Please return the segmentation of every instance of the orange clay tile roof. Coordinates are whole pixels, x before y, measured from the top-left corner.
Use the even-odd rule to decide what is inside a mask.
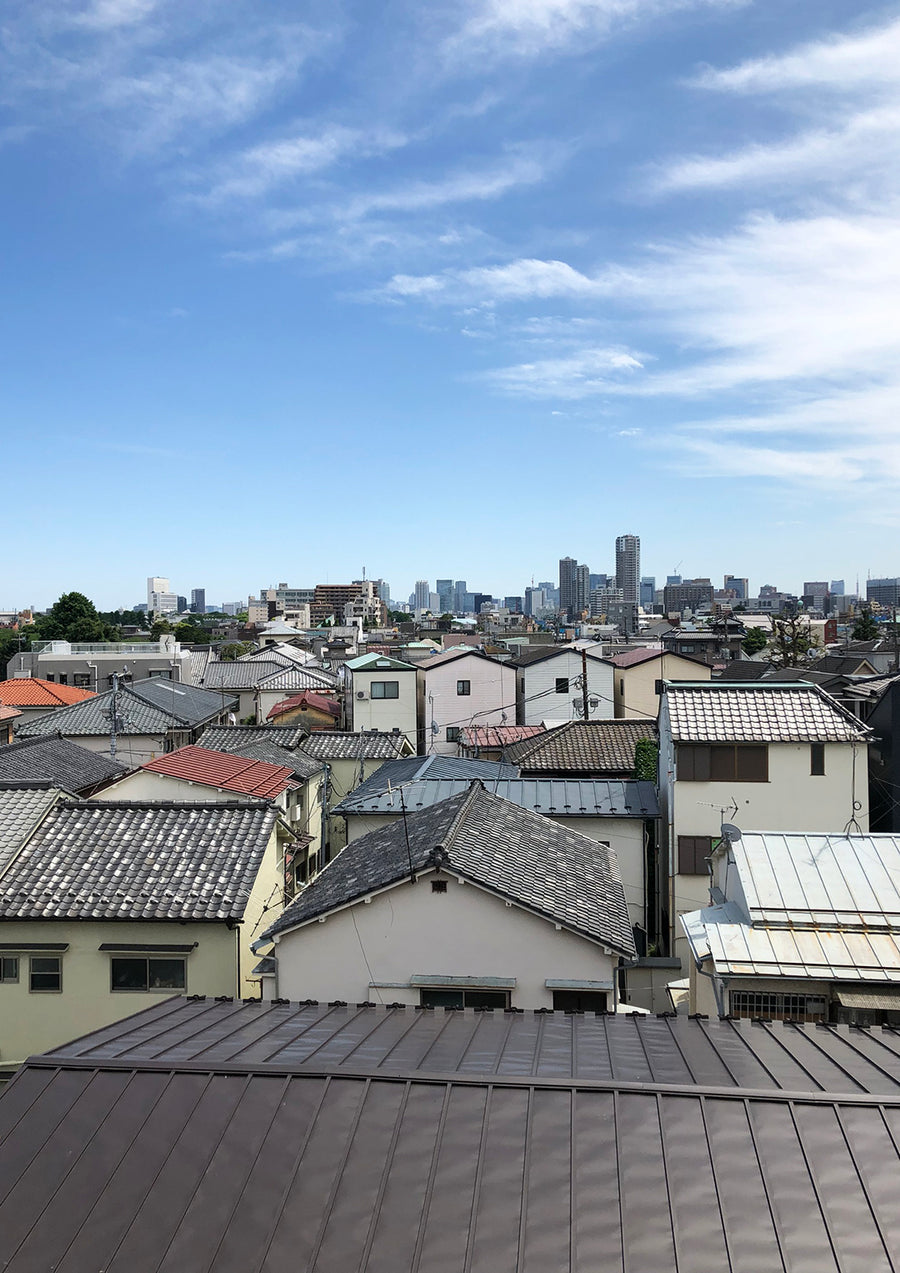
[[[11,706],[42,707],[57,707],[77,703],[97,696],[93,691],[72,686],[63,685],[38,678],[16,678],[8,680],[0,681],[0,703]]]
[[[312,692],[306,692],[293,696],[274,705],[267,715],[270,720],[287,712],[297,709],[317,710],[330,715],[336,718],[340,718],[340,707],[334,700]]]
[[[292,770],[286,766],[279,766],[230,753],[209,750],[195,745],[189,745],[143,764],[142,769],[184,780],[266,799],[273,799],[294,783]]]

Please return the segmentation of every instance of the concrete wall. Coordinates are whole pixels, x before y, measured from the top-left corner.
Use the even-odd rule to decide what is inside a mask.
[[[582,691],[575,683],[582,675],[583,667],[580,653],[575,650],[564,650],[549,658],[517,669],[517,723],[523,725],[539,724],[545,720],[565,720],[582,719],[581,712],[574,707],[573,700],[577,700],[580,708],[582,704]],[[611,719],[614,714],[613,667],[594,658],[588,658],[589,720]],[[556,679],[568,677],[569,687],[565,693],[556,693]],[[590,706],[590,698],[596,700],[596,706]]]
[[[19,955],[19,983],[0,983],[0,1065],[16,1064],[32,1053],[44,1051],[153,1005],[172,995],[173,991],[110,991],[110,955],[97,949],[103,943],[199,944],[187,958],[187,993],[201,993],[209,996],[241,994],[236,975],[238,935],[221,924],[191,924],[140,922],[0,921],[0,944],[69,942],[69,949],[62,953],[62,991],[58,993],[30,993],[27,951]],[[243,994],[258,994],[258,984],[248,982]]]
[[[552,1007],[552,991],[545,986],[546,978],[612,982],[617,959],[603,953],[602,948],[484,892],[447,874],[433,873],[420,877],[415,885],[406,883],[343,910],[284,935],[275,947],[279,968],[277,994],[294,999],[401,1002],[411,1004],[419,1003],[419,988],[408,985],[410,976],[435,974],[478,977],[515,977],[518,983],[511,993],[512,1006],[527,1008]],[[432,893],[431,879],[447,879],[447,893]]]
[[[149,736],[120,734],[117,738],[116,759],[126,766],[138,766],[163,754],[166,748],[166,740],[164,735]],[[110,739],[108,734],[87,736],[79,735],[64,735],[79,745],[97,754],[110,756]]]
[[[616,668],[615,673],[615,714],[617,718],[638,719],[657,719],[659,712],[660,697],[656,692],[657,680],[690,681],[707,681],[711,679],[711,667],[683,659],[671,653],[665,653],[662,657],[628,668]]]
[[[418,737],[416,670],[412,668],[407,670],[394,668],[380,669],[353,670],[350,683],[349,696],[352,723],[351,728],[354,732],[375,729],[386,732],[398,727],[405,735],[413,748],[417,749]],[[397,681],[399,697],[395,699],[373,699],[371,695],[371,685],[373,681]],[[359,693],[366,694],[364,699],[357,698]]]
[[[513,724],[516,716],[516,669],[477,655],[464,655],[449,662],[418,670],[419,713],[424,740],[419,749],[429,754],[457,755],[459,742],[447,740],[447,727],[460,728],[469,724],[488,725]],[[461,680],[470,680],[471,694],[463,696],[457,695],[457,682]],[[438,733],[432,733],[432,720],[438,725]]]

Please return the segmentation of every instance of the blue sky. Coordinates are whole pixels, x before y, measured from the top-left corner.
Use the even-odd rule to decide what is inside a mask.
[[[180,593],[200,585],[218,602],[284,579],[298,586],[357,577],[364,565],[403,598],[419,577],[451,576],[502,594],[554,575],[561,554],[609,569],[616,533],[641,534],[643,573],[740,574],[794,590],[806,579],[897,574],[900,371],[900,8],[841,0],[394,0],[318,4],[275,0],[6,0],[0,42],[3,471],[13,527],[0,577],[0,605],[45,604],[74,586],[105,607],[141,599],[147,574],[166,574]]]

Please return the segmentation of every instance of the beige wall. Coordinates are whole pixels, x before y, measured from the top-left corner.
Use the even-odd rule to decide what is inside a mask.
[[[28,1055],[41,1052],[151,1006],[172,995],[173,991],[110,992],[110,955],[97,949],[104,942],[189,944],[195,941],[199,944],[187,958],[187,994],[235,995],[238,989],[236,981],[236,935],[221,924],[189,924],[140,922],[0,921],[0,943],[69,943],[69,949],[62,953],[62,993],[30,993],[29,984],[28,953],[19,954],[19,983],[0,985],[0,1066],[19,1063]]]
[[[412,974],[516,977],[517,985],[511,994],[511,1005],[525,1008],[552,1007],[552,991],[545,986],[546,978],[612,982],[617,959],[605,954],[601,947],[488,894],[471,884],[459,884],[454,876],[429,874],[375,896],[369,905],[362,901],[348,908],[283,935],[275,948],[279,963],[278,994],[293,999],[368,1001],[419,1003],[419,989],[407,985]],[[447,894],[432,893],[432,878],[448,879]]]
[[[416,672],[413,668],[407,670],[392,668],[382,669],[353,670],[349,689],[353,731],[378,729],[385,732],[398,727],[406,736],[414,751],[417,746],[417,695]],[[399,697],[395,699],[372,699],[371,694],[371,681],[397,681]],[[356,696],[361,692],[367,696],[361,700]]]
[[[641,719],[656,719],[659,712],[659,696],[655,690],[657,680],[690,681],[709,681],[713,670],[708,666],[688,661],[668,652],[662,657],[628,668],[616,668],[614,679],[615,714],[616,718]]]
[[[127,766],[138,766],[165,752],[165,736],[156,736],[118,735],[117,740],[116,760]],[[110,756],[110,742],[109,735],[84,736],[80,735],[63,735],[79,745],[97,754]]]

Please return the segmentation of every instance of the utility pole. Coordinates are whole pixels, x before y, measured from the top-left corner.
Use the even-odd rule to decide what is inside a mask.
[[[895,674],[900,670],[900,646],[898,646],[897,613],[896,604],[892,608],[892,624],[893,662],[893,670]]]
[[[583,710],[583,717],[586,722],[589,718],[588,685],[587,656],[586,649],[582,648],[581,654],[582,662],[582,688]]]
[[[116,756],[117,702],[118,680],[118,673],[112,673],[112,690],[110,720],[110,755],[114,760]]]

